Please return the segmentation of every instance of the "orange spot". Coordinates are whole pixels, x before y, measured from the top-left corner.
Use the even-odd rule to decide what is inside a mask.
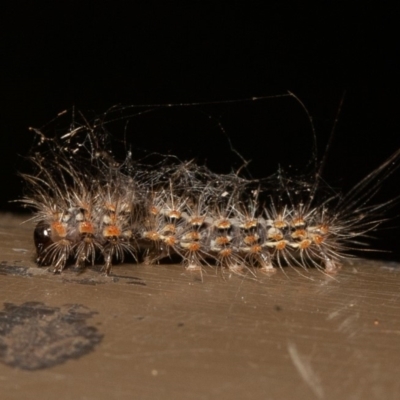
[[[216,222],[215,225],[218,229],[229,229],[231,226],[231,224],[229,220],[227,219],[223,219]]]
[[[279,241],[283,239],[283,234],[279,231],[268,235],[268,238],[273,239],[271,240]]]
[[[177,219],[181,218],[181,212],[177,210],[173,210],[169,212],[168,215],[170,218]]]
[[[159,209],[155,206],[151,206],[149,209],[150,213],[154,215],[158,215],[159,213]]]
[[[160,236],[158,232],[156,231],[148,231],[150,232],[145,232],[144,235],[145,238],[151,240],[156,241],[160,240]]]
[[[200,226],[204,223],[205,217],[194,217],[190,219],[190,224],[196,226]]]
[[[191,242],[188,247],[189,251],[194,252],[195,252],[199,251],[201,247],[199,243],[197,242]]]
[[[288,225],[287,224],[286,221],[285,221],[281,219],[278,219],[274,221],[274,226],[279,229],[284,228]]]
[[[247,230],[248,229],[255,228],[257,225],[257,221],[256,219],[252,219],[252,220],[245,221],[243,225],[243,228]]]
[[[220,257],[225,257],[223,258],[231,256],[232,252],[232,250],[230,249],[224,249],[220,251],[219,254]]]
[[[320,235],[313,235],[312,238],[314,242],[314,243],[319,244],[320,244],[324,241],[324,237]]]
[[[229,244],[230,243],[230,239],[228,237],[224,236],[219,236],[215,239],[215,243],[220,246]]]
[[[66,236],[67,234],[66,224],[64,223],[59,222],[56,222],[52,223],[52,229],[58,236],[62,238]]]
[[[87,221],[83,221],[85,222],[80,223],[79,228],[79,232],[83,234],[84,233],[91,234],[95,233],[93,232],[95,231],[92,223]]]
[[[321,225],[318,228],[321,233],[322,234],[324,235],[328,233],[329,231],[329,226],[325,224]]]
[[[276,249],[279,250],[283,250],[286,246],[286,241],[282,240],[276,243]]]
[[[117,226],[113,225],[111,225],[103,229],[103,236],[106,237],[117,237],[121,235],[121,231],[120,230]]]
[[[174,234],[176,231],[176,226],[173,224],[167,224],[162,230],[162,232],[169,232]]]
[[[169,246],[174,246],[176,244],[176,240],[175,236],[168,236],[164,238],[164,242]]]
[[[256,254],[261,252],[262,251],[262,247],[259,245],[253,245],[255,246],[251,246],[250,251],[252,253]]]
[[[299,245],[300,249],[305,249],[309,247],[312,243],[312,241],[308,239],[304,239],[306,240],[302,240]]]
[[[258,241],[258,237],[255,235],[247,235],[249,236],[245,236],[243,240],[245,244],[250,245],[251,245],[257,242]]]
[[[185,240],[191,240],[193,241],[200,240],[200,236],[199,232],[190,232],[186,234],[185,234],[183,238]]]
[[[307,233],[306,230],[302,229],[297,229],[291,234],[292,238],[297,239],[305,239],[307,237]]]
[[[295,227],[301,226],[305,225],[305,222],[303,218],[301,217],[297,217],[292,220],[292,225]]]

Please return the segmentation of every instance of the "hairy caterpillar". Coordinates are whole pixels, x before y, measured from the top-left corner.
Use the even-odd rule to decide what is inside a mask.
[[[28,185],[28,194],[19,201],[36,212],[32,218],[36,223],[34,234],[38,265],[53,266],[55,272],[61,272],[68,264],[81,268],[101,261],[105,273],[110,274],[113,264],[123,262],[127,258],[148,264],[158,263],[172,257],[180,260],[186,269],[199,272],[206,266],[215,266],[239,274],[259,269],[268,273],[287,266],[306,268],[314,267],[329,273],[335,273],[352,249],[362,248],[366,236],[383,222],[385,210],[395,203],[396,199],[374,205],[373,199],[383,180],[397,169],[400,156],[400,149],[344,195],[322,186],[317,172],[312,182],[288,176],[281,170],[265,179],[250,179],[239,171],[222,174],[213,172],[209,168],[194,161],[182,161],[175,157],[152,154],[136,159],[124,144],[125,156],[120,158],[113,151],[111,137],[107,130],[110,112],[102,117],[89,121],[72,118],[73,124],[60,134],[51,136],[34,128],[40,143],[30,158],[35,172],[22,175]]]

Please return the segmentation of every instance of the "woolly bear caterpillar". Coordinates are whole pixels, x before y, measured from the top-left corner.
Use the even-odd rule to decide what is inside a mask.
[[[312,179],[299,176],[288,176],[282,169],[266,178],[251,178],[243,173],[248,163],[239,155],[243,164],[235,172],[215,173],[206,165],[155,152],[136,158],[126,144],[126,140],[114,144],[123,144],[123,158],[113,147],[112,136],[109,132],[112,122],[128,123],[130,119],[160,108],[183,107],[200,105],[192,104],[161,105],[128,107],[116,107],[90,122],[72,109],[71,126],[52,136],[42,130],[33,129],[39,140],[37,147],[29,159],[34,167],[34,173],[22,174],[28,186],[28,193],[20,202],[36,211],[33,220],[37,223],[34,233],[38,264],[52,266],[55,272],[61,272],[69,263],[81,268],[101,261],[106,275],[111,273],[113,264],[123,262],[127,257],[148,264],[157,263],[176,256],[188,271],[201,271],[206,266],[216,266],[237,274],[252,273],[256,269],[269,273],[286,266],[304,268],[315,267],[327,273],[335,273],[351,250],[362,247],[364,239],[384,221],[386,210],[395,203],[396,199],[374,204],[373,199],[383,181],[399,167],[400,149],[353,187],[347,194],[343,195],[323,185],[320,177],[324,159],[318,163],[315,158],[315,173]],[[135,135],[131,145],[135,147]]]

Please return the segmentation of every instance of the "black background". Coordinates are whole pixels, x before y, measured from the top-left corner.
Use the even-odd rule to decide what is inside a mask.
[[[21,167],[21,156],[27,155],[34,137],[27,127],[41,127],[63,110],[74,106],[88,116],[99,114],[116,104],[126,105],[228,101],[253,97],[282,95],[290,91],[301,99],[314,121],[320,157],[324,152],[342,96],[346,93],[323,177],[334,186],[348,189],[400,147],[400,130],[397,74],[399,69],[395,11],[379,2],[318,2],[318,6],[291,5],[266,1],[262,6],[250,6],[242,2],[213,3],[194,1],[182,5],[150,3],[143,7],[130,2],[10,2],[1,12],[1,117],[0,144],[1,178],[0,211],[19,211],[19,205],[8,201],[21,197],[24,185],[16,173]],[[244,158],[253,160],[249,167],[254,176],[268,176],[280,165],[301,170],[312,158],[312,138],[310,122],[301,105],[290,96],[256,101],[238,102],[187,107],[161,108],[131,118],[128,140],[134,147],[178,155],[182,159],[200,158],[215,170],[226,172],[241,164],[230,152],[227,136]],[[393,250],[389,258],[400,259],[398,219],[390,223],[391,229],[381,232],[373,247]],[[376,201],[399,195],[399,174],[390,177]],[[133,113],[153,109],[145,107],[132,109]]]

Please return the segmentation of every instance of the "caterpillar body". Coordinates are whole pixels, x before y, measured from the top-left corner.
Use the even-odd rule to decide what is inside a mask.
[[[201,272],[206,265],[239,274],[252,273],[256,269],[269,273],[288,266],[304,268],[317,268],[327,273],[335,273],[353,249],[362,248],[366,237],[384,221],[386,209],[395,203],[396,199],[374,205],[373,198],[381,185],[381,181],[395,171],[399,164],[400,150],[396,152],[345,195],[321,187],[318,177],[311,183],[286,177],[282,170],[264,179],[250,179],[237,172],[218,174],[192,160],[182,161],[172,156],[157,156],[157,162],[149,163],[150,156],[136,161],[129,150],[121,161],[115,156],[110,145],[110,137],[105,128],[104,117],[91,122],[75,123],[60,135],[48,136],[41,130],[33,129],[39,140],[38,146],[29,159],[35,172],[22,175],[28,186],[27,194],[19,202],[34,210],[34,240],[37,252],[36,262],[41,266],[52,266],[54,272],[61,272],[68,264],[80,268],[101,262],[105,273],[110,275],[113,265],[128,259],[147,264],[155,264],[171,258],[179,259],[187,270]]]

